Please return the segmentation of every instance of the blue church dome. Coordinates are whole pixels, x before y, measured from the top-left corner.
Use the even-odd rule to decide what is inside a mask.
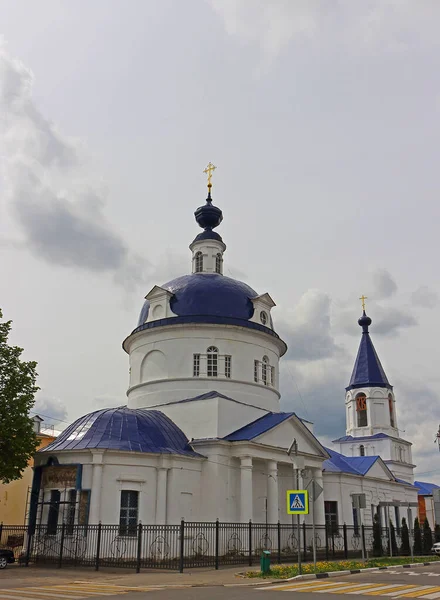
[[[253,315],[253,304],[251,299],[258,295],[256,291],[244,283],[219,274],[211,274],[196,273],[188,275],[184,275],[165,284],[161,287],[173,293],[170,303],[171,310],[177,315],[183,317],[193,317],[200,316],[221,317],[244,320],[248,321]],[[146,301],[141,312],[138,324],[139,327],[147,320],[150,302]]]
[[[161,412],[156,410],[132,409],[125,407],[102,409],[88,414],[78,419],[59,435],[57,439],[38,452],[55,452],[61,450],[102,449],[154,453],[180,454],[194,456],[199,456],[191,448],[185,435],[182,431],[171,419]]]

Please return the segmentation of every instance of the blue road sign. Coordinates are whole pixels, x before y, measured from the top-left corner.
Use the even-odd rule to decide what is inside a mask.
[[[287,513],[290,514],[302,515],[309,514],[308,491],[306,490],[287,490]]]

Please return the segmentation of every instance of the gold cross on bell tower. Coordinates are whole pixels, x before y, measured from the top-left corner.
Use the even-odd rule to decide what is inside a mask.
[[[359,298],[362,302],[362,308],[364,312],[365,310],[365,300],[368,299],[366,296],[363,295]]]
[[[217,167],[210,162],[209,162],[207,166],[203,172],[208,175],[208,181],[207,186],[209,190],[209,192],[212,186],[211,180],[213,171],[217,168]]]

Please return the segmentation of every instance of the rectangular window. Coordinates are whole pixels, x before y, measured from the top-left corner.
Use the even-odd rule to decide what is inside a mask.
[[[199,377],[200,375],[200,354],[194,354],[193,357],[193,376],[195,377]]]
[[[207,357],[207,376],[210,377],[217,377],[218,375],[218,357],[217,353],[212,352],[208,352]]]
[[[60,490],[51,490],[49,511],[48,515],[47,528],[47,535],[56,535],[57,531],[59,511],[60,505]]]
[[[259,362],[258,360],[254,360],[254,381],[258,383],[259,379]]]
[[[119,523],[119,536],[136,536],[137,532],[138,514],[138,506],[139,492],[128,490],[122,490],[121,493],[120,516]]]
[[[225,355],[225,377],[230,378],[231,378],[231,356],[229,355]]]
[[[83,526],[88,525],[89,514],[90,498],[90,490],[81,490],[79,499],[78,516],[78,524]]]
[[[73,533],[75,521],[76,499],[77,493],[75,489],[70,489],[68,495],[67,515],[66,524],[66,533],[71,536]]]
[[[324,501],[325,509],[325,522],[327,529],[329,533],[338,534],[338,510],[337,501]]]
[[[396,529],[398,533],[399,535],[400,533],[401,526],[400,515],[400,510],[398,506],[396,506],[394,507],[395,513],[395,519]]]
[[[353,519],[354,531],[354,535],[359,535],[359,528],[358,509],[354,507],[353,508]]]

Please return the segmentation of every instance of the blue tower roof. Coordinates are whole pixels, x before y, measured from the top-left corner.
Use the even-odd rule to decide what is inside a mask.
[[[370,337],[368,328],[372,321],[363,310],[363,314],[358,321],[363,330],[362,336],[354,367],[349,384],[345,391],[357,388],[373,386],[378,387],[392,388],[388,380],[375,349],[372,341]]]
[[[102,409],[88,414],[78,419],[58,436],[56,440],[44,448],[39,452],[55,452],[61,450],[99,449],[154,453],[178,454],[192,456],[201,456],[192,450],[185,435],[175,423],[161,412],[156,410],[130,409],[126,407]]]

